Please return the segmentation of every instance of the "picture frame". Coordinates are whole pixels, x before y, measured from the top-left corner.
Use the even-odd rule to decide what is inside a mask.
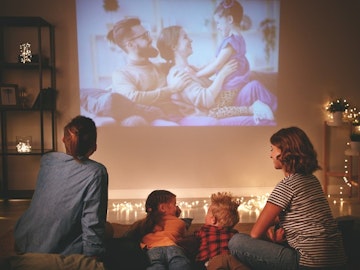
[[[18,86],[15,84],[0,84],[0,107],[10,107],[8,108],[14,107],[18,107],[19,103],[19,99]]]

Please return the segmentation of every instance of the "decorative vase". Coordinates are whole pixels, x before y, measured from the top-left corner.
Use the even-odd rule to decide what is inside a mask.
[[[16,149],[18,153],[30,153],[31,151],[32,137],[30,136],[16,136]]]
[[[332,113],[333,119],[333,124],[336,125],[342,125],[343,121],[343,112],[339,111],[334,112]]]

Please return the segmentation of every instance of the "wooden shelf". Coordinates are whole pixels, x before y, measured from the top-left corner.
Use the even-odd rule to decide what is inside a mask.
[[[359,152],[351,149],[346,149],[342,152],[344,156],[348,159],[346,171],[335,171],[330,168],[330,163],[331,149],[330,138],[331,134],[330,129],[337,128],[344,128],[348,130],[347,135],[349,137],[351,130],[351,125],[344,121],[342,125],[335,125],[334,123],[325,121],[324,124],[324,136],[323,140],[324,144],[324,151],[323,149],[324,159],[323,171],[324,179],[324,184],[323,186],[325,194],[328,194],[329,177],[333,177],[342,178],[346,177],[347,180],[351,185],[349,189],[349,196],[352,196],[352,192],[353,188],[358,188],[358,196],[360,200],[359,180],[360,170],[360,157]],[[353,164],[357,162],[357,169],[358,167],[357,175],[354,174],[354,168],[356,168]],[[337,155],[334,152],[333,155]]]
[[[8,149],[5,151],[1,151],[0,149],[0,155],[5,155],[22,156],[27,156],[38,155],[42,155],[46,153],[51,152],[54,150],[52,149],[31,149],[31,152],[21,153],[17,152],[16,149]]]
[[[24,182],[31,180],[36,184],[36,176],[30,179],[22,179],[23,178],[14,172],[20,168],[27,178],[35,168],[32,166],[34,162],[40,163],[41,156],[56,149],[55,115],[56,109],[55,95],[51,96],[51,106],[44,97],[44,89],[52,89],[56,93],[55,41],[54,26],[40,17],[32,17],[0,16],[0,82],[6,84],[13,84],[20,89],[34,88],[38,88],[38,97],[35,102],[37,107],[29,108],[23,108],[21,102],[17,100],[16,105],[9,106],[3,105],[0,109],[0,197],[5,200],[13,198],[18,198],[25,194],[29,194],[29,184]],[[16,62],[18,55],[14,54],[13,47],[9,45],[9,40],[21,42],[23,34],[31,35],[37,48],[36,54],[33,54],[32,58],[33,62],[27,63]],[[36,135],[36,143],[29,153],[18,153],[12,143],[11,139],[16,131],[23,135],[29,131]],[[11,190],[13,186],[20,186],[19,190]],[[21,80],[22,75],[30,80]],[[22,186],[24,190],[20,190]]]

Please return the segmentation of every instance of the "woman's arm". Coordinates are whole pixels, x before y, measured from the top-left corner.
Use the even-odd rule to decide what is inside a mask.
[[[228,76],[232,73],[237,69],[237,63],[235,60],[231,60],[223,65],[221,69],[217,75],[214,79],[211,85],[207,88],[209,92],[217,92],[216,95],[217,95],[222,88],[223,83],[227,76]]]
[[[230,58],[231,54],[232,56],[233,50],[232,48],[229,44],[228,46],[222,49],[218,55],[215,60],[199,70],[196,74],[197,77],[209,77],[216,73],[217,71],[221,69]]]
[[[266,204],[259,217],[253,227],[250,233],[250,236],[254,238],[260,238],[264,237],[267,231],[270,226],[274,225],[275,222],[278,216],[282,210],[282,208],[274,204],[270,203],[266,203]]]
[[[221,90],[224,81],[226,77],[237,69],[237,62],[234,60],[232,60],[227,63],[223,67],[213,81],[208,86],[208,81],[206,81],[207,86],[203,81],[204,78],[199,78],[193,77],[193,82],[186,87],[182,94],[184,99],[188,101],[195,106],[200,106],[205,108],[209,108],[213,106],[215,102],[217,96]]]

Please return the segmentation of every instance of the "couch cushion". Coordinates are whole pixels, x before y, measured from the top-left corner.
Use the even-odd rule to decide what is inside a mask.
[[[105,270],[103,263],[97,261],[93,258],[78,254],[64,256],[57,254],[26,253],[28,254],[11,256],[9,260],[10,264],[12,270],[50,270],[62,270],[66,269],[89,270]]]

